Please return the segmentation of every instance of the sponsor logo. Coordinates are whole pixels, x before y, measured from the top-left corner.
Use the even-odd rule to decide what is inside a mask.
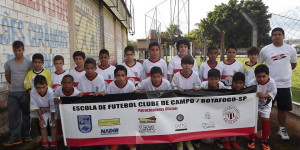
[[[224,79],[225,85],[231,85],[232,83],[232,76],[228,76]]]
[[[206,112],[205,115],[205,117],[203,118],[207,119],[211,119],[211,116],[209,112]]]
[[[78,128],[80,132],[85,133],[89,133],[92,129],[92,120],[91,115],[78,115],[77,118],[78,124]]]
[[[183,121],[184,120],[184,116],[182,114],[178,114],[176,117],[177,121]]]
[[[210,121],[212,122],[204,123],[202,123],[203,130],[204,129],[211,128],[215,128],[214,122]]]
[[[238,121],[240,117],[240,113],[239,109],[235,106],[229,106],[225,108],[224,109],[222,115],[224,121],[229,124],[233,124],[237,122]]]
[[[280,54],[278,55],[270,57],[274,60],[272,61],[279,60],[280,60],[288,56],[284,55],[286,54]]]
[[[156,123],[156,119],[155,116],[152,116],[148,118],[138,118],[139,122],[142,123]]]
[[[98,120],[98,126],[109,126],[120,125],[120,118],[114,118],[112,119],[106,119]]]
[[[156,130],[154,125],[139,125],[139,132],[142,133],[155,133],[155,129]]]
[[[101,135],[106,135],[115,134],[119,134],[119,128],[111,128],[109,129],[101,129]]]
[[[175,131],[182,131],[187,130],[187,124],[185,123],[181,123],[179,124],[175,124]]]

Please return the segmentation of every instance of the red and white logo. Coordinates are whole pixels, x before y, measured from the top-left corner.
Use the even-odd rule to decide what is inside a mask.
[[[238,121],[240,117],[240,113],[239,109],[235,106],[229,106],[225,108],[224,109],[222,115],[224,121],[229,124],[233,124],[237,122]]]

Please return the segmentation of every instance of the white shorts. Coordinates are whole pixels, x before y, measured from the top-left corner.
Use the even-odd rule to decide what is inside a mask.
[[[263,107],[258,109],[258,110],[260,117],[265,118],[270,118],[271,108],[272,107],[266,106],[268,107]]]
[[[43,113],[42,115],[44,119],[46,125],[48,125],[48,121],[51,117],[51,113],[49,112],[47,113]],[[31,119],[34,118],[39,118],[39,116],[37,112],[38,111],[32,111],[30,114]]]

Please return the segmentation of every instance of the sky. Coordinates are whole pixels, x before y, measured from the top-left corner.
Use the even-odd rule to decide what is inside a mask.
[[[151,25],[151,20],[149,17],[156,18],[161,22],[161,31],[165,31],[167,26],[170,24],[170,0],[131,0],[134,6],[135,24],[135,35],[129,35],[129,40],[133,40],[145,38],[145,15],[147,12],[147,16],[146,23],[146,29],[149,30]],[[228,3],[228,0],[190,0],[190,31],[196,28],[195,24],[200,22],[200,20],[206,17],[207,13],[214,10],[214,6],[223,3]],[[300,6],[299,0],[262,0],[269,8],[269,12],[279,14],[295,8]],[[179,16],[180,20],[180,28],[184,34],[188,32],[187,14],[188,10],[187,3],[185,3],[185,7],[182,7],[187,0],[179,0],[180,14]],[[155,15],[154,10],[150,11],[153,8],[160,3],[158,7],[157,15]],[[175,0],[171,0],[173,9],[174,7]],[[175,17],[174,23],[177,24],[177,17]],[[176,11],[174,16],[177,16],[177,4],[176,7]],[[174,12],[172,8],[173,14]]]

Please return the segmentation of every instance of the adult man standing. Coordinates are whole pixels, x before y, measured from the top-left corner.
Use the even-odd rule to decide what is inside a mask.
[[[30,98],[28,93],[24,89],[24,80],[27,73],[32,67],[31,62],[24,57],[24,46],[23,42],[19,41],[15,41],[12,46],[15,57],[7,61],[4,66],[5,71],[5,75],[7,82],[12,85],[8,94],[8,102],[9,127],[11,134],[9,141],[3,143],[3,146],[10,146],[22,143],[21,134],[22,128],[24,132],[24,142],[32,141],[32,138],[30,136]]]
[[[271,33],[273,43],[266,46],[261,50],[259,56],[259,60],[262,64],[264,61],[270,70],[270,77],[274,79],[276,84],[277,90],[277,94],[274,100],[277,101],[279,128],[278,135],[280,135],[282,140],[290,140],[287,132],[285,129],[285,125],[287,112],[292,110],[292,102],[291,85],[292,69],[296,68],[297,62],[297,54],[295,49],[290,45],[283,43],[284,35],[284,30],[281,28],[274,28]]]

